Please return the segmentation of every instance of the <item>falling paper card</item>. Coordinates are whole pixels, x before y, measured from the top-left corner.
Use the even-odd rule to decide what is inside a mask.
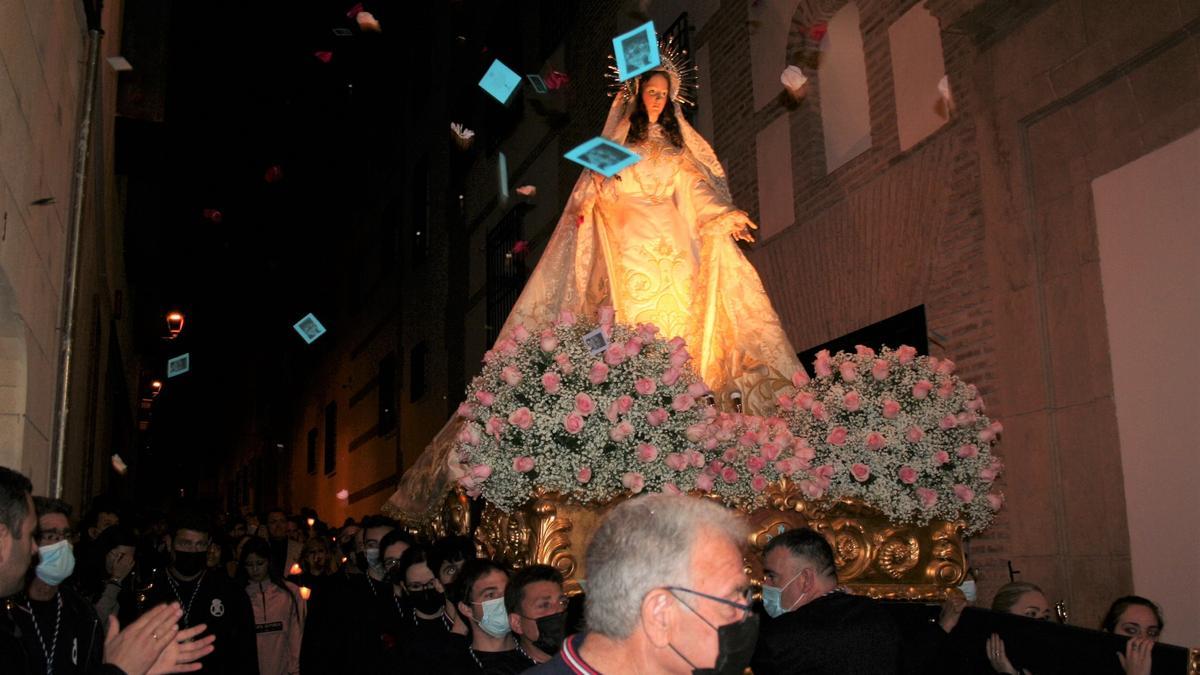
[[[450,127],[456,143],[462,149],[467,149],[472,145],[475,134],[474,131],[459,123],[451,122]]]
[[[609,346],[609,341],[602,328],[598,328],[582,336],[582,340],[585,346],[590,352],[593,357],[607,350]]]
[[[345,13],[348,18],[355,18],[360,12],[364,11],[363,3],[359,2],[354,5]]]
[[[313,53],[315,58],[326,64],[330,63],[332,59],[333,55],[333,51],[317,51]]]
[[[380,22],[372,13],[365,11],[361,11],[354,17],[360,29],[365,32],[373,32],[378,33],[382,32],[382,28]]]
[[[300,320],[293,326],[297,333],[309,344],[311,344],[325,333],[326,329],[318,320],[313,313],[309,313]]]
[[[480,81],[478,85],[501,103],[507,103],[513,92],[521,82],[520,76],[497,59],[493,63]]]
[[[500,196],[502,200],[508,199],[509,195],[508,173],[507,158],[504,152],[498,152],[498,187]]]
[[[531,185],[523,185],[515,189],[515,192],[522,197],[531,198],[535,196],[537,191],[535,186]]]
[[[546,86],[549,90],[554,91],[569,85],[570,80],[569,76],[564,73],[555,70],[551,70],[550,74],[545,79]]]
[[[217,209],[203,209],[202,214],[205,219],[215,224],[221,223],[223,216],[222,212]]]
[[[613,39],[614,51],[620,81],[624,81],[651,70],[660,65],[661,61],[657,45],[657,39],[654,25],[652,21]]]
[[[128,467],[119,454],[114,453],[111,458],[112,468],[120,475],[124,475],[128,472]]]
[[[170,378],[187,373],[190,369],[190,353],[185,353],[167,360],[167,377]]]
[[[526,77],[537,94],[544,94],[548,92],[548,88],[546,82],[542,79],[540,75],[534,74],[527,74]]]
[[[607,177],[611,177],[619,171],[640,161],[641,157],[635,153],[622,146],[602,137],[596,137],[567,152],[564,157],[583,166]]]
[[[343,501],[347,501],[349,497],[349,492],[345,489],[337,491],[336,495],[337,499]]]

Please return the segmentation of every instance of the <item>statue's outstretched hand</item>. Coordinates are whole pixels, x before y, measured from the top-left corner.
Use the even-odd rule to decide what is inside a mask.
[[[743,241],[749,243],[753,243],[755,240],[754,236],[751,230],[755,230],[759,228],[755,223],[747,219],[743,223],[741,227],[737,229],[731,234],[735,241]]]

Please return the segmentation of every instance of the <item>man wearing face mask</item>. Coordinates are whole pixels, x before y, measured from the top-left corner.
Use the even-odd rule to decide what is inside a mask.
[[[505,594],[506,609],[509,613],[509,624],[518,642],[518,648],[535,663],[546,663],[558,652],[566,636],[568,599],[563,591],[563,577],[559,571],[548,565],[532,565],[517,572],[510,582]]]
[[[38,672],[52,672],[58,675],[89,672],[102,663],[104,630],[94,608],[69,586],[63,585],[76,568],[71,539],[73,533],[70,525],[71,507],[63,501],[38,496],[33,498],[38,525],[35,537],[38,545],[38,561],[24,596],[10,599],[4,606],[7,617],[19,631]]]
[[[234,675],[258,675],[257,645],[253,610],[246,592],[219,570],[208,571],[207,562],[211,531],[211,521],[200,513],[185,512],[178,515],[170,526],[169,567],[156,573],[141,605],[147,607],[173,602],[178,603],[182,609],[181,628],[204,623],[216,637],[215,651],[202,661],[204,672]]]
[[[458,611],[470,627],[470,642],[464,667],[460,672],[483,673],[487,675],[513,675],[523,672],[535,664],[533,660],[518,648],[516,640],[511,631],[505,604],[505,594],[509,580],[507,571],[491,559],[475,559],[465,563],[458,575]]]
[[[849,594],[839,587],[832,548],[822,535],[810,529],[800,528],[776,536],[767,545],[764,555],[763,606],[771,618],[762,628],[752,664],[754,675],[771,675],[778,673],[813,675],[853,674],[890,675],[899,671],[899,630],[891,616],[872,599]]]
[[[741,548],[749,531],[740,515],[706,499],[652,493],[622,503],[606,515],[587,549],[588,594],[585,615],[588,632],[569,637],[553,660],[528,671],[529,675],[621,673],[716,675],[742,675],[754,650],[759,620],[750,607],[750,583],[744,572]]]

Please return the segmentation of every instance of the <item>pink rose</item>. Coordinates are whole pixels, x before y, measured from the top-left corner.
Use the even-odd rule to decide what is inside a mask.
[[[943,359],[937,364],[936,373],[944,375],[950,375],[955,370],[955,363],[949,359]]]
[[[898,362],[903,365],[908,365],[913,361],[917,353],[915,348],[907,345],[902,345],[896,352]]]
[[[817,401],[812,404],[810,411],[814,418],[821,421],[828,421],[830,416],[826,408],[823,403]]]
[[[886,380],[890,373],[890,366],[889,362],[883,359],[876,359],[873,363],[871,371],[872,377],[877,381]]]
[[[608,420],[613,424],[617,423],[619,417],[619,413],[616,401],[613,401],[606,410],[605,415]]]
[[[725,450],[722,454],[722,459],[726,462],[735,462],[739,456],[739,452],[736,447],[732,447]]]
[[[695,404],[695,399],[686,393],[675,396],[672,402],[672,409],[679,412],[684,412],[690,410]]]
[[[498,438],[506,425],[504,420],[498,417],[492,415],[485,424],[485,432],[494,437]]]
[[[985,406],[983,397],[975,397],[965,402],[965,407],[969,410],[977,413],[982,411]]]
[[[974,492],[967,486],[963,484],[955,484],[952,489],[956,497],[963,503],[969,503],[974,500],[975,496]]]
[[[477,481],[484,481],[488,479],[493,472],[493,467],[486,464],[479,464],[471,467],[471,476]]]
[[[598,385],[602,383],[607,379],[609,372],[609,367],[602,361],[596,361],[590,368],[588,374],[589,382],[594,385]]]
[[[852,390],[843,396],[843,405],[847,411],[854,412],[859,410],[861,403],[861,395],[856,391]]]
[[[669,349],[673,352],[683,348],[687,345],[685,341],[682,337],[677,336],[670,339],[667,345]]]
[[[665,459],[665,462],[668,467],[675,471],[682,471],[689,467],[689,463],[687,457],[681,453],[669,453]]]
[[[809,500],[816,500],[821,498],[824,494],[824,489],[816,482],[808,480],[803,480],[798,484],[803,495]]]
[[[485,390],[480,390],[475,393],[476,400],[482,405],[486,407],[492,405],[495,399],[495,394]]]
[[[495,348],[497,351],[504,355],[511,355],[516,353],[517,349],[517,345],[515,341],[510,338],[503,338],[496,343]]]
[[[953,394],[956,386],[952,380],[945,380],[940,383],[937,394],[941,399],[949,399]]]
[[[853,478],[859,482],[865,482],[870,477],[871,473],[869,466],[862,463],[856,463],[851,466],[850,471]]]
[[[817,377],[829,377],[832,373],[832,366],[828,349],[819,351],[814,362],[814,371]]]
[[[915,491],[921,506],[924,509],[930,509],[938,502],[938,496],[937,492],[929,488],[919,487]]]
[[[622,348],[618,344],[613,344],[604,352],[604,362],[611,366],[617,366],[624,362],[625,356]]]
[[[657,447],[652,444],[642,443],[636,447],[636,453],[639,460],[643,462],[651,462],[657,459],[659,452]]]
[[[646,418],[648,424],[652,427],[656,427],[661,425],[669,419],[669,412],[662,408],[657,408],[647,413]]]
[[[459,432],[457,439],[460,443],[473,446],[478,445],[481,440],[481,435],[478,427],[474,424],[467,424]]]
[[[768,482],[764,476],[760,475],[755,475],[751,481],[751,487],[754,492],[762,492],[767,488]]]
[[[950,461],[950,457],[948,453],[940,450],[934,453],[933,458],[936,465],[940,466],[944,465]]]
[[[635,337],[625,343],[623,350],[624,353],[627,358],[632,358],[638,356],[641,352],[643,345],[642,341],[639,338]]]
[[[901,407],[897,401],[889,399],[885,399],[882,404],[882,414],[885,419],[895,419],[899,414]]]
[[[866,441],[866,445],[868,449],[875,451],[881,450],[883,448],[887,445],[887,441],[883,435],[877,432],[870,432],[867,436]]]
[[[850,382],[858,380],[858,375],[856,365],[853,361],[844,361],[839,366],[839,373],[844,381]]]
[[[915,426],[909,426],[905,433],[906,440],[911,443],[916,443],[921,441],[924,436],[923,430]]]
[[[673,386],[678,380],[682,372],[678,367],[672,366],[666,370],[660,378],[663,384],[667,386]]]
[[[581,392],[575,396],[575,410],[584,416],[588,416],[594,412],[596,408],[596,404],[592,398],[586,393]]]
[[[980,479],[988,483],[994,482],[999,473],[999,467],[994,463],[980,470],[979,475]]]
[[[795,405],[800,408],[810,411],[814,404],[814,395],[808,392],[799,392],[794,399]]]
[[[803,368],[798,368],[793,374],[791,380],[794,387],[798,389],[803,387],[810,382],[810,378]]]
[[[640,493],[644,489],[645,481],[644,477],[640,473],[634,472],[627,472],[622,477],[622,484],[634,494]]]
[[[690,442],[697,443],[704,439],[708,436],[708,426],[702,423],[690,425],[685,431],[685,436]]]
[[[708,394],[710,389],[701,381],[697,381],[688,385],[687,389],[687,393],[698,399]]]
[[[571,311],[563,309],[559,314],[556,320],[556,325],[568,327],[576,325],[576,317]]]
[[[776,443],[767,443],[762,446],[761,451],[764,458],[769,461],[773,461],[777,459],[783,451],[780,445]]]
[[[513,331],[512,337],[518,342],[523,342],[529,338],[530,334],[524,325],[518,324]]]
[[[622,395],[616,399],[615,403],[616,403],[619,413],[624,414],[629,412],[633,406],[633,398],[628,395]]]
[[[555,335],[552,330],[548,329],[542,332],[540,336],[539,347],[545,352],[553,352],[557,347],[559,343],[558,339]]]
[[[958,426],[971,426],[978,420],[978,416],[971,412],[961,412],[955,415]]]
[[[485,364],[490,364],[496,361],[500,356],[493,350],[489,350],[484,353],[482,360]]]
[[[568,433],[577,434],[584,428],[585,420],[577,413],[573,412],[566,415],[563,419],[563,424],[564,428]]]
[[[848,436],[848,432],[846,428],[839,426],[833,428],[826,438],[826,442],[839,447],[845,444]]]
[[[547,372],[542,375],[541,382],[544,389],[547,393],[556,394],[560,392],[561,378],[557,373],[551,372]]]
[[[989,443],[995,439],[995,433],[990,427],[980,430],[977,435],[978,440],[984,443]]]
[[[759,439],[758,434],[752,431],[747,431],[740,436],[739,439],[738,444],[745,447],[753,447],[759,444]]]
[[[756,474],[762,471],[762,470],[766,465],[766,461],[763,456],[753,455],[748,457],[745,463],[747,468],[752,474]]]
[[[611,306],[603,306],[598,309],[598,321],[600,325],[610,325],[613,323],[615,316],[615,309]]]
[[[988,428],[992,430],[994,434],[998,436],[1002,433],[1004,429],[1002,423],[998,420],[990,423]]]
[[[680,368],[686,364],[691,358],[689,353],[685,348],[681,348],[672,352],[669,357],[669,363],[671,367]]]
[[[585,484],[589,482],[592,476],[592,468],[584,466],[579,469],[576,474],[576,480],[580,483]]]
[[[728,484],[732,484],[737,482],[739,478],[738,472],[732,466],[726,466],[721,471],[720,476],[723,481]]]
[[[964,444],[957,449],[956,453],[959,458],[968,458],[975,457],[978,453],[978,447],[973,444]]]
[[[640,378],[635,381],[635,389],[640,396],[649,396],[655,393],[657,386],[654,380],[647,378]]]
[[[693,450],[689,450],[686,454],[690,466],[694,468],[702,468],[706,465],[705,457],[701,452]]]
[[[1004,499],[1002,495],[997,493],[990,493],[986,495],[986,499],[989,506],[993,511],[999,511],[1003,504]]]
[[[631,423],[627,421],[622,421],[609,430],[609,436],[611,440],[618,443],[623,441],[635,432]]]
[[[532,457],[526,456],[519,456],[513,459],[513,470],[519,473],[526,473],[532,470],[535,465],[535,461]]]
[[[856,355],[860,356],[869,357],[873,357],[877,354],[872,348],[859,344],[861,345],[855,345]]]
[[[798,468],[793,460],[795,458],[789,458],[785,459],[781,459],[774,462],[774,466],[777,472],[783,475],[787,475],[791,474],[798,469]]]
[[[786,411],[792,411],[794,408],[794,403],[791,396],[785,393],[777,395],[777,404],[780,409]]]
[[[682,495],[683,493],[681,489],[676,486],[673,482],[667,482],[663,484],[662,493],[675,496]]]
[[[823,480],[827,481],[832,479],[836,473],[836,469],[831,465],[823,465],[813,470],[813,475]]]
[[[456,415],[469,419],[473,419],[475,410],[473,406],[468,402],[464,400],[458,407],[456,411]]]
[[[957,420],[954,414],[947,414],[939,420],[939,428],[943,430],[947,430],[955,428],[957,425]]]
[[[905,465],[900,468],[898,474],[901,482],[910,485],[915,483],[919,473],[912,467]]]
[[[803,442],[795,448],[794,451],[796,457],[807,464],[808,463],[815,459],[815,450],[807,444]]]
[[[713,490],[714,486],[713,478],[707,474],[701,473],[696,476],[695,483],[695,488],[700,491],[705,492],[709,492]]]
[[[567,375],[569,375],[574,371],[574,367],[568,355],[564,353],[560,353],[555,355],[554,361],[562,372]]]
[[[918,400],[925,399],[932,389],[932,383],[925,379],[921,379],[914,384],[912,390],[912,396]]]
[[[509,423],[523,430],[529,430],[533,425],[534,419],[532,414],[528,407],[521,407],[511,412],[508,418]]]

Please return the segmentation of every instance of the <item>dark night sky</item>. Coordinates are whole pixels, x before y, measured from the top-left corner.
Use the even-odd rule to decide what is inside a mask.
[[[443,78],[451,117],[479,130],[494,126],[497,110],[487,105],[475,83],[495,57],[537,68],[545,55],[522,44],[520,13],[545,11],[561,17],[566,10],[549,0],[522,7],[517,2],[365,3],[382,21],[384,34],[362,34],[345,13],[355,2],[274,0],[254,2],[172,2],[165,32],[167,43],[164,121],[118,120],[118,172],[129,176],[126,252],[135,316],[135,340],[144,368],[156,367],[161,378],[168,357],[187,350],[192,356],[192,373],[170,380],[155,403],[149,445],[138,479],[143,497],[164,496],[188,481],[215,477],[214,470],[255,410],[301,382],[306,370],[328,347],[320,342],[306,347],[290,326],[311,310],[332,329],[340,329],[338,299],[345,299],[345,273],[336,262],[351,232],[379,216],[395,188],[389,174],[426,130],[406,128],[400,120],[420,107],[435,78]],[[176,308],[188,315],[183,337],[166,343],[164,314]],[[272,185],[263,178],[271,166],[280,166],[283,178]],[[220,223],[204,219],[204,209],[221,210]],[[332,51],[329,64],[313,56],[316,51]],[[351,37],[336,37],[333,28],[352,29]],[[450,55],[446,63],[432,61],[433,53]]]

